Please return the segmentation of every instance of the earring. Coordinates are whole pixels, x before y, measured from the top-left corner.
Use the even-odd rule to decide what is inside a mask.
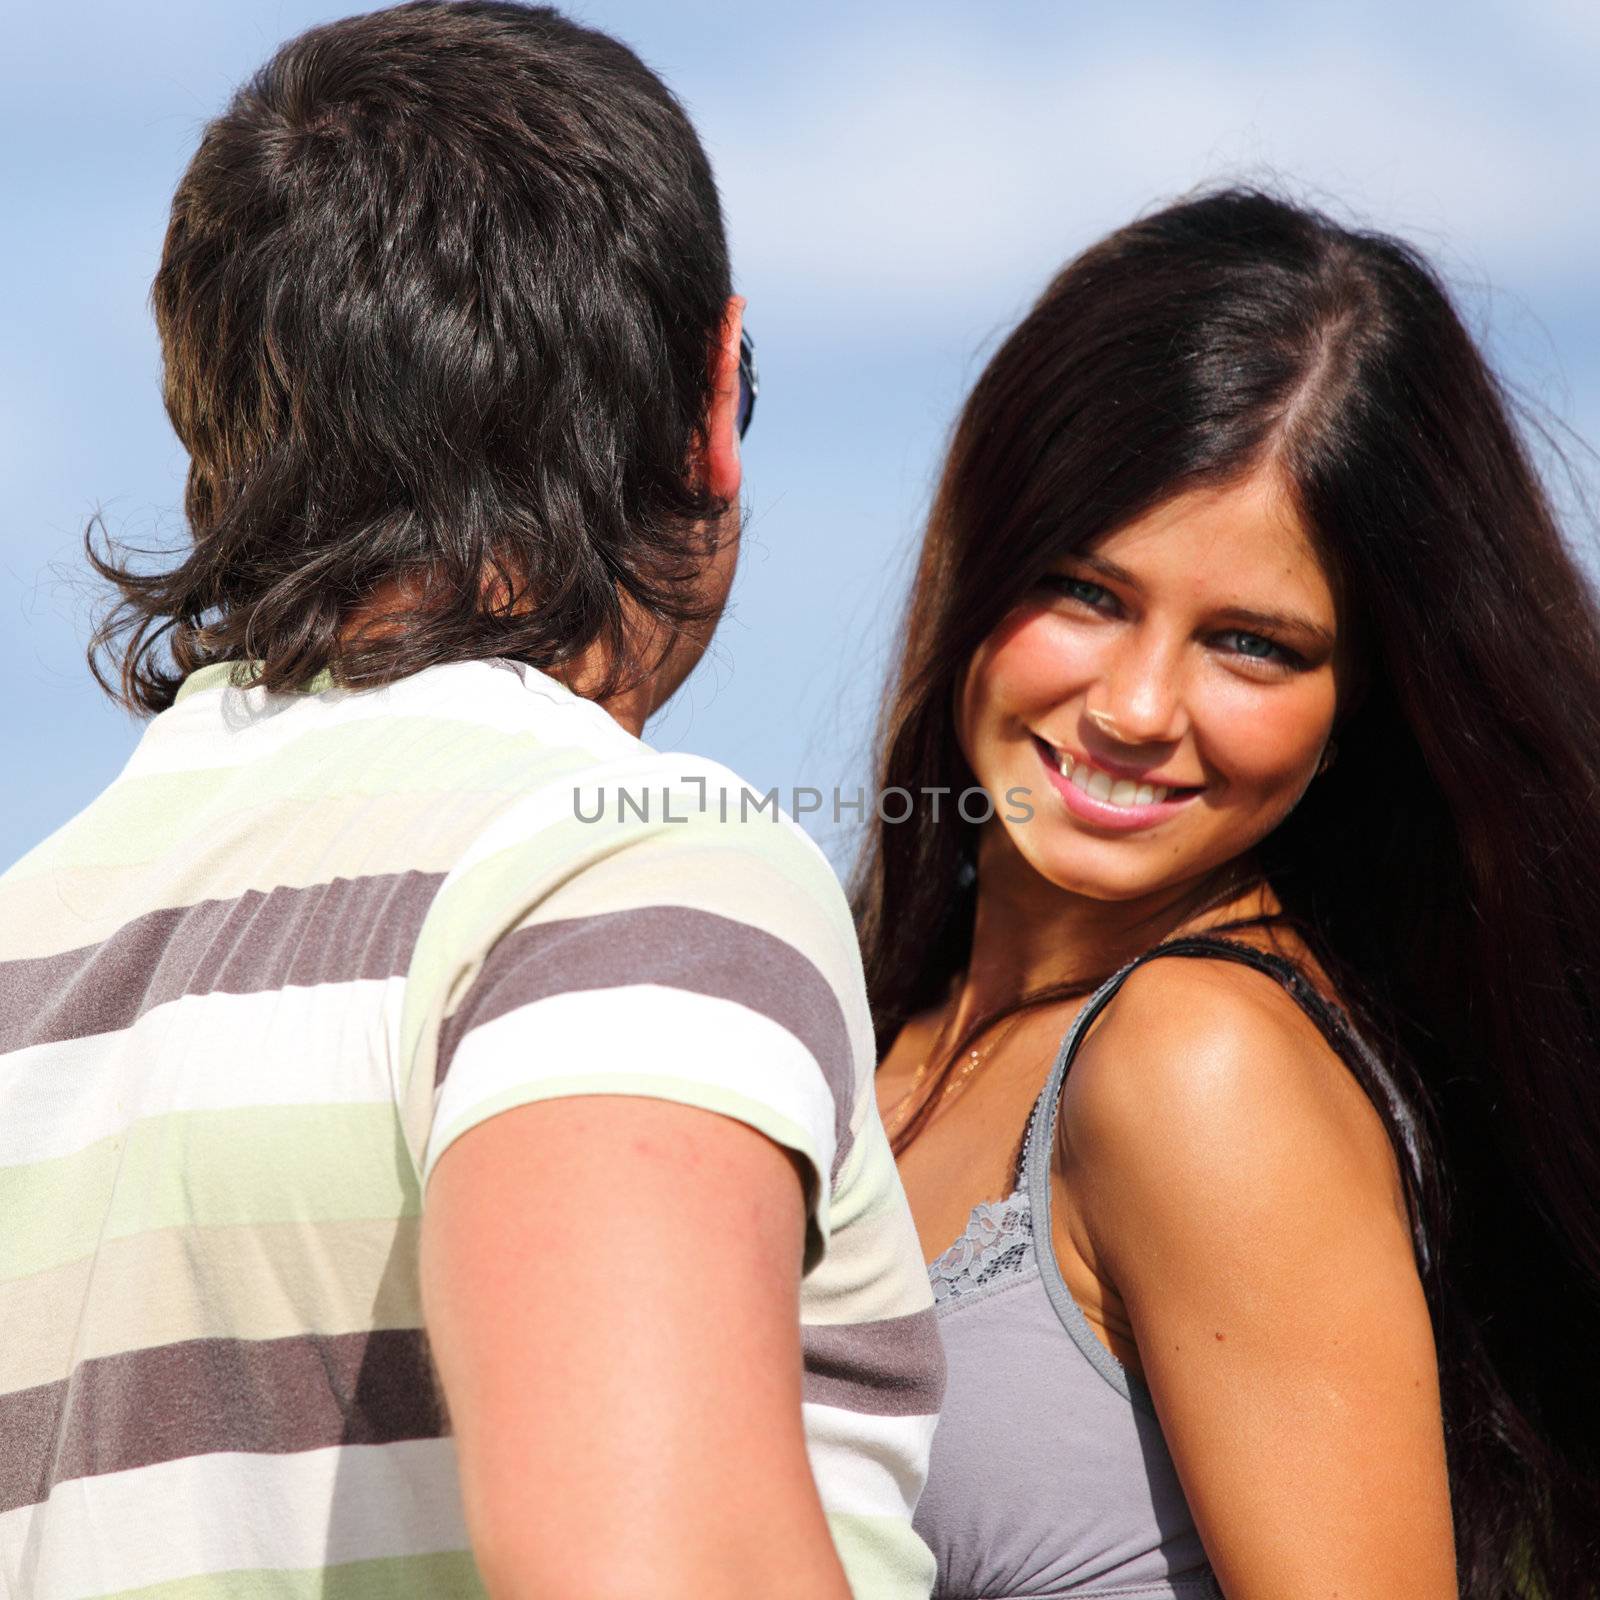
[[[1333,764],[1337,756],[1338,750],[1336,741],[1330,738],[1325,748],[1318,766],[1316,775],[1319,776],[1325,773]]]

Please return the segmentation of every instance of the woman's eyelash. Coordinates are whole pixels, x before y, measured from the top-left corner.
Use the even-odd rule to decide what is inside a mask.
[[[1078,600],[1083,603],[1096,606],[1111,598],[1110,592],[1101,585],[1090,580],[1063,574],[1047,574],[1044,583],[1067,598]],[[1088,595],[1080,591],[1091,591]]]
[[[1304,659],[1292,650],[1263,635],[1245,630],[1233,629],[1217,635],[1220,640],[1249,641],[1252,646],[1264,646],[1265,650],[1235,647],[1234,653],[1247,659],[1285,668],[1297,668],[1305,666]]]

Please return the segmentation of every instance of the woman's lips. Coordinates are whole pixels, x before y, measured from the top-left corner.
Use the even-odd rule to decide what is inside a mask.
[[[1069,811],[1085,821],[1110,830],[1132,831],[1156,825],[1181,811],[1202,792],[1199,787],[1173,788],[1114,777],[1057,749],[1035,735],[1034,744],[1050,781]],[[1068,764],[1068,772],[1061,771],[1063,763]]]

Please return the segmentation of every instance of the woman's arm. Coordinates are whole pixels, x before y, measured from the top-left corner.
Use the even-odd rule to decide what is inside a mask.
[[[1393,1156],[1376,1111],[1310,1021],[1267,976],[1219,963],[1167,959],[1136,972],[1080,1050],[1063,1101],[1061,1158],[1068,1191],[1094,1253],[1126,1307],[1147,1381],[1203,1542],[1228,1599],[1455,1600],[1453,1539],[1432,1327],[1414,1262]]]

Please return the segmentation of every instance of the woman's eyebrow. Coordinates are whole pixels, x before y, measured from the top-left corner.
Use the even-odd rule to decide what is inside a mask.
[[[1080,553],[1070,558],[1112,579],[1137,588],[1137,581],[1130,572],[1104,557],[1090,553]]]
[[[1226,607],[1217,614],[1241,625],[1292,632],[1306,637],[1331,650],[1336,642],[1333,630],[1300,613],[1265,611],[1244,607]],[[1126,569],[1100,555],[1084,552],[1071,559],[1106,577],[1135,589],[1141,587],[1134,575]]]
[[[1296,633],[1307,637],[1331,650],[1335,643],[1335,636],[1332,630],[1302,614],[1289,612],[1266,612],[1240,607],[1228,607],[1217,613],[1223,618],[1249,626]]]

